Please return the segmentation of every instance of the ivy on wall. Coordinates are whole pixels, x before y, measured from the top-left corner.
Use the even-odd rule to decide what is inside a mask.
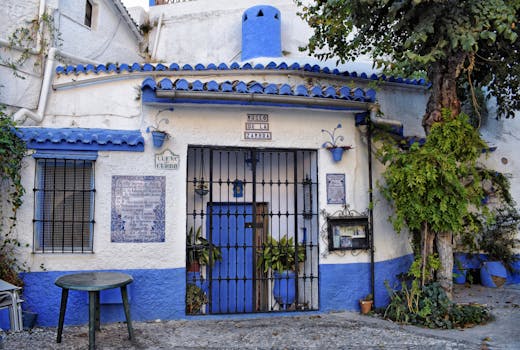
[[[25,270],[25,262],[19,261],[16,250],[22,245],[15,235],[14,230],[16,225],[17,211],[23,202],[24,188],[21,182],[21,174],[22,164],[26,151],[25,143],[15,134],[15,125],[9,116],[4,113],[3,109],[0,109],[0,222],[0,278],[13,284],[21,286],[23,283],[17,273]]]

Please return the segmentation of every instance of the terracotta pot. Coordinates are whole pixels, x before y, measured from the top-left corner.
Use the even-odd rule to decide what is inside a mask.
[[[360,304],[361,314],[368,314],[372,309],[373,304],[373,300],[359,300]]]

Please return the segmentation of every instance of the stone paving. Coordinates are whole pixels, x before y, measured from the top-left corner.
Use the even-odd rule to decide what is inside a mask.
[[[96,336],[97,349],[520,349],[520,288],[516,286],[507,286],[496,289],[475,286],[456,286],[454,296],[456,301],[485,303],[490,307],[495,320],[486,325],[460,330],[433,330],[410,326],[404,326],[374,317],[362,316],[353,312],[329,313],[298,313],[293,316],[252,318],[238,317],[233,319],[219,320],[212,318],[201,318],[186,320],[170,321],[134,322],[135,342],[130,342],[127,338],[127,330],[125,323],[102,324],[101,329]],[[9,333],[4,341],[4,349],[88,349],[88,326],[71,326],[64,328],[62,344],[55,343],[56,328],[36,328],[32,330],[18,333]]]

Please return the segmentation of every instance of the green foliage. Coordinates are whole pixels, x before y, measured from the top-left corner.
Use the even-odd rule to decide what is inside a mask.
[[[313,2],[309,5],[304,5],[303,1],[296,1],[302,9],[301,17],[315,30],[308,44],[303,50],[307,50],[321,59],[337,58],[341,61],[352,61],[365,54],[370,54],[379,68],[406,76],[419,72],[427,72],[430,79],[435,72],[435,62],[441,62],[445,67],[454,63],[457,67],[452,71],[461,72],[464,66],[471,74],[471,81],[477,86],[489,86],[489,93],[498,99],[499,113],[511,118],[515,110],[520,109],[520,62],[517,58],[520,47],[518,22],[520,18],[520,2],[516,0],[462,0],[458,1],[444,0],[429,1],[421,0],[335,0]],[[451,59],[456,57],[459,61],[455,62]]]
[[[259,266],[264,266],[264,272],[268,272],[270,268],[274,271],[281,272],[295,269],[296,259],[296,248],[293,237],[288,238],[286,234],[278,241],[271,236],[267,237],[267,242],[263,244],[263,248],[259,250],[260,255],[258,261]],[[305,259],[305,250],[304,246],[298,246],[297,250],[298,252],[297,257],[299,262],[303,262]]]
[[[195,232],[192,226],[188,232],[187,239],[187,256],[188,264],[195,262],[197,262],[201,265],[212,266],[215,261],[221,261],[222,257],[221,250],[217,247],[211,244],[206,238],[202,237],[202,228],[200,225]]]
[[[382,149],[380,154],[382,161],[388,165],[383,175],[385,183],[379,186],[385,198],[392,201],[395,206],[395,214],[390,220],[398,233],[406,225],[412,231],[418,232],[425,222],[433,232],[461,232],[467,223],[472,221],[469,209],[470,204],[478,205],[483,196],[478,174],[476,170],[476,161],[485,145],[475,129],[469,124],[467,116],[462,114],[456,118],[434,125],[424,145],[420,147],[417,143],[412,146],[409,151],[403,151],[387,143]],[[472,179],[469,183],[465,183],[464,179]],[[449,115],[448,111],[444,111],[444,116]]]
[[[18,77],[23,79],[23,77],[16,72],[32,55],[31,51],[34,47],[38,47],[37,58],[35,62],[35,66],[41,66],[44,58],[47,54],[49,49],[52,45],[61,46],[61,34],[54,24],[54,18],[45,11],[41,17],[33,19],[28,26],[21,26],[17,28],[9,35],[8,39],[10,47],[19,49],[21,53],[14,59],[2,59],[3,63],[8,66],[13,70],[13,74]]]
[[[23,201],[24,188],[21,182],[21,173],[22,163],[26,150],[24,142],[15,135],[15,124],[0,108],[0,210],[0,278],[14,284],[21,286],[23,283],[17,273],[25,270],[25,264],[18,259],[16,250],[22,245],[14,235],[13,230],[16,224],[16,214]]]
[[[385,284],[391,297],[391,301],[384,313],[384,317],[400,323],[411,324],[423,326],[430,328],[442,328],[447,329],[468,327],[473,325],[486,323],[490,318],[489,310],[481,305],[458,305],[450,301],[442,287],[437,283],[433,283],[420,288],[418,282],[410,288],[406,282],[402,282],[402,287],[400,291],[393,291],[386,282]],[[413,278],[412,285],[417,281]]]
[[[187,314],[199,314],[201,311],[201,307],[209,302],[207,297],[203,290],[199,287],[193,284],[187,284],[186,289],[186,310]]]

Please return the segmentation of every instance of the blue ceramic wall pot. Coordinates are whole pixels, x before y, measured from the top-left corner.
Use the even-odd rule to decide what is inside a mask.
[[[502,286],[505,282],[507,278],[507,271],[505,267],[501,262],[497,261],[488,261],[483,263],[480,270],[481,284],[487,287],[491,287],[496,288]]]
[[[165,139],[167,138],[167,134],[165,132],[157,131],[152,131],[152,135],[153,143],[154,147],[158,148],[162,147],[163,144]]]
[[[284,310],[289,306],[295,301],[295,283],[296,273],[293,271],[288,271],[276,272],[276,270],[273,274],[274,278],[274,282],[273,295],[275,299],[281,307]]]
[[[344,153],[344,149],[341,147],[337,147],[335,148],[331,148],[330,151],[332,154],[333,159],[336,163],[337,162],[341,161],[343,153]]]

